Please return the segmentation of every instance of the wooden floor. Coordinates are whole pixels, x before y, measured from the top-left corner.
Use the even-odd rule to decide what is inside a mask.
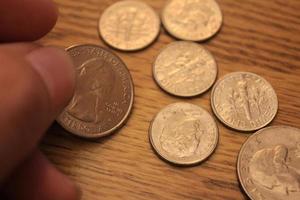
[[[69,135],[56,124],[52,127],[42,144],[42,149],[55,164],[60,169],[76,181],[83,191],[83,200],[178,200],[223,200],[246,199],[239,186],[236,173],[236,162],[239,149],[250,134],[241,133],[230,130],[218,122],[220,137],[219,144],[214,154],[205,162],[197,166],[188,168],[181,168],[172,166],[159,159],[152,150],[148,140],[148,131],[149,123],[157,112],[165,106],[174,102],[183,101],[200,105],[212,113],[210,106],[210,91],[201,96],[191,99],[182,99],[170,96],[159,89],[153,80],[151,72],[151,66],[154,58],[163,47],[174,40],[162,27],[161,33],[157,41],[145,50],[133,53],[115,52],[125,61],[133,77],[136,92],[134,108],[127,125],[114,135],[98,141],[86,141]],[[217,36],[203,43],[214,55],[218,63],[220,77],[230,72],[239,71],[248,71],[256,73],[266,78],[274,87],[278,95],[280,105],[278,115],[271,125],[290,125],[300,128],[300,0],[218,0],[224,15],[224,23],[222,29]],[[74,44],[91,43],[105,46],[99,38],[97,26],[98,19],[103,10],[117,0],[56,0],[60,8],[60,17],[57,25],[51,33],[40,41],[44,44],[59,46],[64,48]],[[143,0],[155,8],[159,14],[166,0]]]

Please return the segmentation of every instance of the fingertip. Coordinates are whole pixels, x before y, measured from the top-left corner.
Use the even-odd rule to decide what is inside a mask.
[[[65,51],[57,48],[51,47],[47,47],[43,48],[39,48],[29,53],[26,57],[33,67],[36,70],[43,80],[48,90],[48,92],[51,98],[54,112],[57,114],[66,106],[73,95],[75,84],[75,69],[72,61]]]
[[[0,134],[0,158],[5,158],[6,162],[1,163],[0,170],[0,184],[12,171],[36,146],[47,129],[72,97],[75,81],[75,74],[72,62],[68,55],[62,50],[54,48],[44,48],[37,46],[25,46],[22,43],[17,51],[8,48],[0,48],[0,55],[1,65],[6,67],[0,68],[0,87],[1,91],[0,106],[3,115],[0,115],[0,121],[1,129],[4,134]]]

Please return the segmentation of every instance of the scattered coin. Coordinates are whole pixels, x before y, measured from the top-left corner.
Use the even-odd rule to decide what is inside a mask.
[[[189,103],[175,103],[166,107],[157,114],[151,124],[149,132],[150,141],[154,149],[158,154],[161,157],[167,161],[179,165],[190,165],[198,163],[206,159],[212,154],[218,143],[218,131],[217,126],[213,118],[207,111],[200,107]]]
[[[105,10],[101,17],[99,21],[99,32],[102,37],[106,43],[115,48],[121,50],[128,51],[132,51],[142,49],[151,44],[157,37],[160,31],[160,20],[158,16],[152,8],[146,4],[140,1],[127,0],[115,3]]]
[[[184,40],[197,41],[202,41],[207,39],[211,37],[216,34],[221,27],[222,23],[222,14],[221,10],[219,6],[215,0],[170,0],[166,5],[163,10],[162,15],[162,22],[167,31],[176,38]]]
[[[276,93],[270,84],[263,78],[255,74],[247,72],[235,72],[227,75],[216,83],[213,89],[211,97],[211,105],[214,112],[221,122],[234,129],[241,131],[253,131],[262,128],[270,123],[276,115],[278,108],[278,102]]]
[[[94,45],[79,45],[68,48],[67,51],[72,58],[76,67],[77,77],[77,84],[73,98],[69,104],[58,118],[57,121],[67,130],[75,135],[87,138],[98,138],[109,134],[122,126],[128,117],[132,108],[133,102],[133,83],[129,72],[126,66],[120,58],[104,48]]]
[[[174,42],[168,45],[157,57],[155,61],[153,66],[153,70],[154,78],[160,87],[167,92],[174,95],[184,97],[190,97],[198,95],[203,93],[209,89],[212,86],[216,79],[217,73],[217,66],[216,62],[214,58],[210,52],[200,45],[192,42],[187,42],[182,41],[178,42]]]
[[[237,167],[239,180],[243,188],[251,200],[300,200],[300,131],[299,129],[286,126],[272,126],[261,130],[249,137],[242,147],[239,154]]]

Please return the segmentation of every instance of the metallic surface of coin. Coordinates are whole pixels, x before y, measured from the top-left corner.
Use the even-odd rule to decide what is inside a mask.
[[[98,138],[109,134],[122,126],[128,117],[132,108],[134,95],[133,84],[130,74],[125,64],[119,57],[103,48],[95,45],[79,45],[68,48],[67,51],[72,58],[76,68],[77,78],[77,83],[73,98],[69,104],[57,119],[58,123],[62,125],[65,129],[74,134],[82,137],[91,138]]]
[[[221,27],[222,23],[222,13],[219,6],[215,0],[170,0],[166,5],[163,10],[162,15],[162,22],[167,31],[176,38],[184,40],[197,41],[202,41],[207,39],[211,37],[216,34]]]
[[[243,188],[251,200],[300,200],[300,131],[299,129],[286,126],[272,126],[261,130],[249,137],[242,147],[239,154],[237,167],[239,180]]]
[[[216,62],[214,58],[210,52],[200,45],[192,42],[186,42],[182,41],[180,42],[174,42],[168,45],[157,57],[154,63],[153,67],[153,71],[154,77],[159,86],[167,92],[174,95],[184,97],[190,97],[198,95],[208,90],[212,86],[216,79],[217,75],[217,66]]]
[[[218,141],[218,131],[217,126],[213,118],[207,111],[200,107],[189,103],[174,103],[161,110],[156,116],[150,125],[149,136],[151,144],[158,155],[167,161],[179,165],[192,165],[201,162],[210,156],[216,148]]]
[[[101,17],[99,21],[99,32],[102,37],[106,43],[115,48],[121,50],[128,51],[132,51],[142,49],[151,44],[157,37],[160,31],[160,20],[158,16],[152,8],[146,4],[140,1],[127,0],[115,3],[105,10]]]
[[[278,102],[276,93],[270,84],[263,78],[255,74],[247,72],[235,72],[227,75],[220,79],[215,85],[212,91],[211,98],[211,105],[214,112],[221,122],[234,129],[242,131],[253,131],[262,128],[270,123],[276,115],[278,108]]]

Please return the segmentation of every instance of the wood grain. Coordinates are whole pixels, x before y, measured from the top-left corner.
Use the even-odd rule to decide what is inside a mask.
[[[154,154],[148,141],[148,131],[149,123],[159,110],[170,103],[181,101],[190,102],[202,106],[211,112],[209,99],[210,91],[201,96],[191,99],[182,99],[170,96],[159,89],[152,79],[151,66],[154,58],[162,47],[175,40],[162,29],[160,35],[155,43],[148,48],[141,51],[132,53],[116,52],[125,62],[130,70],[134,80],[136,94],[133,112],[126,126],[112,136],[96,141],[88,141],[70,136],[57,125],[52,127],[42,144],[42,148],[56,166],[77,182],[83,190],[83,200],[90,200],[106,199],[111,200],[150,200],[154,199],[171,200],[203,200],[246,199],[239,186],[236,173],[236,160],[240,147],[249,135],[233,131],[228,129],[218,122],[220,134],[220,140],[216,152],[205,162],[195,167],[185,168],[174,167],[161,160]],[[300,128],[299,118],[300,104],[300,0],[218,0],[224,15],[224,23],[222,29],[217,36],[203,43],[214,55],[218,63],[220,77],[230,72],[239,71],[250,71],[263,76],[272,84],[278,95],[280,105],[278,114],[272,125],[290,125]],[[60,8],[60,18],[54,30],[39,42],[43,44],[65,47],[76,44],[91,43],[105,46],[99,37],[97,27],[98,19],[102,11],[116,0],[56,0]],[[160,12],[165,2],[164,0],[143,0],[154,7],[156,11]]]

